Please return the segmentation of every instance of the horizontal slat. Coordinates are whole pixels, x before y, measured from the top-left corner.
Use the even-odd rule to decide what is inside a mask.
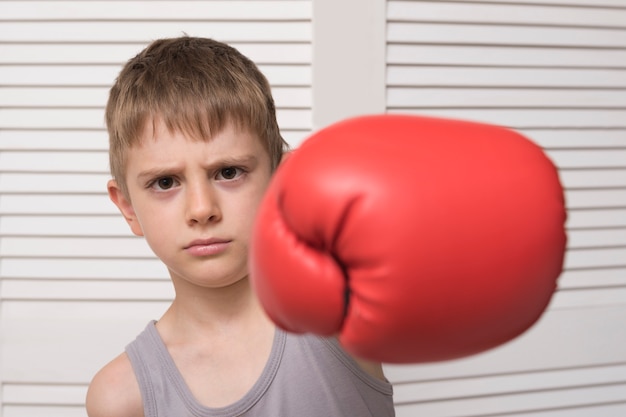
[[[108,158],[108,153],[102,151],[78,152],[47,152],[31,151],[27,152],[17,151],[4,151],[0,153],[0,170],[3,172],[55,172],[100,173],[105,173],[109,171]]]
[[[153,258],[154,256],[147,244],[142,238],[132,237],[89,238],[85,237],[76,238],[32,237],[0,237],[0,250],[4,257],[64,257],[87,258],[108,258],[112,257],[121,258]]]
[[[98,281],[63,280],[3,279],[2,284],[3,288],[2,295],[2,300],[52,300],[101,301],[105,300],[114,301],[130,300],[147,301],[171,301],[174,297],[173,285],[167,280],[149,280],[133,281],[128,279],[119,281],[106,280]]]
[[[264,74],[273,88],[285,86],[290,86],[309,87],[312,83],[312,72],[311,65],[258,65],[259,70]]]
[[[22,65],[8,65],[0,66],[0,86],[48,86],[52,85],[73,86],[83,87],[87,86],[104,87],[109,87],[118,75],[122,67],[121,63],[113,65],[42,65],[38,64]],[[46,74],[45,78],[41,74]]]
[[[123,322],[126,318],[130,320],[141,319],[165,312],[164,308],[169,306],[170,302],[135,302],[122,300],[118,303],[102,303],[86,301],[69,302],[63,301],[58,302],[30,301],[17,302],[8,300],[3,302],[2,309],[7,329],[12,336],[12,340],[19,340],[22,336],[26,336],[27,332],[20,333],[21,323],[28,322],[32,325],[32,333],[28,336],[46,338],[45,334],[39,335],[35,328],[45,328],[45,322],[37,324],[43,316],[49,318],[51,324],[63,326],[64,321],[71,326],[75,325],[80,326],[88,323]],[[55,382],[64,383],[83,382],[79,379],[69,380],[65,379]],[[63,344],[62,340],[55,338],[49,342]],[[33,378],[24,379],[20,378],[15,381],[37,381]],[[84,338],[84,334],[72,336],[78,339]],[[118,343],[129,342],[116,338]],[[96,343],[102,342],[106,343],[104,338],[96,341]],[[60,333],[72,333],[69,329]],[[139,331],[143,330],[144,322]],[[40,382],[54,382],[46,380]]]
[[[590,149],[582,150],[551,150],[547,151],[547,155],[554,161],[559,168],[564,169],[597,168],[626,168],[626,148],[622,149],[600,150],[594,150]]]
[[[523,412],[530,413],[552,409],[580,407],[593,407],[606,403],[610,404],[615,402],[626,403],[626,384],[621,384],[592,387],[574,388],[565,390],[539,391],[509,395],[489,396],[485,398],[466,398],[455,400],[425,402],[412,405],[405,405],[396,413],[397,417],[412,417],[420,415],[426,415],[430,417],[475,417],[479,416],[494,417],[502,415],[516,415]]]
[[[583,406],[570,406],[540,410],[535,410],[528,412],[509,414],[509,416],[522,417],[587,417],[591,416],[614,417],[622,417],[626,412],[626,403],[620,401],[615,403],[596,404],[596,403]],[[487,416],[480,416],[483,417],[489,417]]]
[[[597,288],[605,286],[615,286],[626,287],[626,267],[595,269],[583,270],[585,269],[574,270],[565,270],[559,279],[559,288],[563,290],[593,288]]]
[[[311,1],[208,1],[203,2],[191,1],[176,1],[176,6],[172,7],[171,3],[156,1],[91,1],[87,2],[67,1],[1,1],[0,6],[0,20],[59,20],[63,21],[72,20],[108,20],[112,19],[127,20],[174,20],[178,19],[211,20],[307,20],[311,18]]]
[[[52,85],[73,86],[95,86],[108,88],[119,74],[122,64],[111,65],[43,65],[39,64],[0,66],[0,86],[48,86]],[[272,86],[276,87],[291,86],[311,86],[311,65],[300,64],[298,65],[258,65],[259,69],[266,77]],[[44,73],[47,77],[41,77]]]
[[[579,170],[565,169],[560,171],[560,178],[566,188],[574,189],[598,187],[622,187],[626,186],[626,169],[620,169],[586,170]]]
[[[619,8],[617,9],[623,8],[623,0],[596,0],[598,1],[590,0],[550,0],[550,5],[563,6],[577,6],[599,8]],[[490,3],[505,4],[509,3],[514,4],[519,4],[520,0],[481,0],[481,3]],[[545,6],[547,0],[524,0],[524,4],[536,4],[541,6]],[[476,0],[454,0],[454,2],[462,2],[475,3]]]
[[[49,129],[65,128],[80,129],[104,129],[104,106],[96,108],[68,108],[58,109],[54,108],[44,109],[14,109],[0,108],[0,129],[28,128]],[[280,126],[284,129],[310,129],[312,124],[311,109],[277,109],[277,118]]]
[[[534,129],[532,130],[520,130],[520,132],[543,147],[550,149],[586,149],[609,148],[626,148],[626,129],[621,130],[617,129],[613,130],[586,130],[574,129],[548,130]]]
[[[14,109],[0,108],[0,129],[13,129],[17,128],[58,129],[70,128],[75,129],[105,129],[104,114],[104,107],[100,106],[96,108],[28,109]]]
[[[626,45],[626,32],[618,30],[591,28],[546,27],[538,26],[515,26],[506,24],[501,21],[496,24],[485,25],[473,24],[450,24],[442,23],[438,24],[424,23],[389,23],[387,27],[387,41],[391,43],[432,44],[485,45],[530,46],[549,47],[581,47],[620,48]],[[626,19],[626,13],[623,13],[623,19]],[[506,15],[501,17],[506,20]]]
[[[626,227],[626,208],[620,208],[616,209],[600,209],[586,210],[570,209],[567,214],[568,216],[567,223],[568,227],[572,229],[577,228]]]
[[[561,128],[566,127],[571,128],[575,127],[584,128],[626,128],[626,109],[595,109],[591,110],[569,109],[500,109],[496,107],[491,108],[475,109],[466,108],[458,109],[405,108],[397,108],[389,107],[388,112],[393,113],[405,113],[448,118],[464,119],[511,127],[516,129],[535,128]],[[0,121],[2,114],[0,112]]]
[[[595,308],[610,305],[626,305],[626,286],[612,287],[603,288],[601,287],[593,288],[560,290],[555,293],[550,308],[551,310],[564,309],[576,309]],[[623,380],[626,382],[626,378]]]
[[[83,106],[90,107],[104,107],[108,99],[109,89],[105,87],[77,87],[73,88],[63,87],[37,88],[29,87],[0,87],[0,107],[79,107]],[[312,97],[310,88],[304,87],[273,87],[272,93],[278,110],[292,108],[311,108]]]
[[[156,21],[128,22],[118,20],[109,22],[65,22],[61,23],[44,21],[34,22],[0,22],[0,42],[8,43],[23,42],[43,42],[47,43],[78,42],[82,43],[99,42],[138,42],[147,43],[156,38],[181,36],[186,33],[191,36],[212,37],[229,43],[238,42],[309,42],[311,38],[311,27],[310,22],[300,22],[280,21],[264,22],[260,21],[244,22],[188,21],[182,22]]]
[[[562,67],[605,68],[614,68],[623,69],[626,65],[626,50],[620,49],[600,49],[520,47],[490,46],[428,45],[402,45],[390,43],[387,48],[387,64],[435,65],[482,65],[515,66],[529,67],[538,66],[543,68]]]
[[[501,88],[494,89],[482,88],[437,88],[421,87],[417,88],[405,87],[389,87],[387,91],[387,105],[392,108],[399,107],[473,107],[526,108],[530,107],[539,108],[621,108],[626,107],[626,88],[609,90],[569,89]],[[626,79],[626,70],[622,75]]]
[[[74,237],[78,236],[111,237],[123,237],[131,235],[130,230],[121,215],[96,216],[11,216],[4,215],[0,217],[0,236],[58,236]]]
[[[0,215],[21,214],[35,214],[76,215],[111,215],[119,213],[116,207],[109,199],[106,193],[102,192],[101,194],[87,195],[67,195],[69,194],[38,195],[20,194],[0,195]]]
[[[103,165],[99,162],[101,173],[91,173],[79,172],[67,174],[63,173],[0,173],[0,192],[5,193],[106,193],[107,182],[110,178],[108,171],[108,165]],[[65,170],[72,170],[71,166]],[[0,206],[4,208],[4,202]]]
[[[487,67],[458,67],[410,65],[406,66],[388,65],[386,78],[388,86],[443,87],[493,87],[538,88],[611,88],[626,87],[626,69],[589,69],[567,68],[527,68],[503,67],[499,68]]]
[[[568,208],[573,209],[607,208],[626,208],[626,188],[620,188],[622,189],[596,190],[572,190],[566,191],[566,203]]]
[[[589,248],[597,248],[621,246],[626,247],[626,227],[618,228],[595,230],[570,230],[568,233],[568,248],[572,249]],[[623,263],[626,265],[626,258]]]
[[[91,150],[108,151],[108,136],[106,130],[102,129],[100,130],[54,130],[50,131],[40,130],[3,130],[0,136],[0,151],[10,150],[57,151],[64,150],[93,151]]]
[[[11,279],[54,279],[81,280],[130,279],[136,280],[147,279],[163,279],[169,282],[169,277],[166,267],[155,257],[144,259],[108,259],[36,258],[32,259],[16,258],[6,258],[2,259],[3,277]]]
[[[107,102],[109,89],[104,87],[58,87],[44,88],[22,87],[0,87],[0,107],[60,107],[71,106],[104,107]]]
[[[611,27],[609,26],[623,27],[623,23],[626,18],[626,10],[620,9],[603,9],[597,6],[610,2],[574,1],[561,0],[562,3],[571,5],[577,3],[583,6],[596,6],[594,7],[558,7],[559,1],[535,1],[536,5],[531,5],[526,1],[522,4],[501,4],[506,1],[493,1],[489,4],[470,2],[470,4],[462,4],[458,2],[432,1],[422,1],[418,2],[388,1],[387,12],[387,19],[393,21],[403,21],[473,23],[500,23],[505,22],[511,25],[517,24],[554,25],[560,26],[567,25],[596,27],[600,26]],[[623,6],[623,2],[616,0],[611,4],[617,6]]]
[[[137,43],[109,44],[4,44],[0,56],[0,64],[92,64],[121,65],[141,51],[147,45],[146,41]],[[310,43],[242,43],[228,42],[258,65],[266,64],[310,64],[312,55]]]
[[[7,150],[60,151],[66,150],[83,151],[91,151],[96,150],[108,152],[108,138],[107,133],[104,129],[94,130],[30,130],[26,129],[22,130],[6,130],[5,128],[0,136],[0,151]],[[282,129],[281,134],[292,146],[296,146],[300,143],[311,133],[310,129],[294,128],[290,129]]]
[[[574,249],[568,250],[565,260],[565,268],[569,269],[586,268],[584,269],[593,268],[620,267],[626,266],[626,247],[619,247],[617,248],[580,249]],[[624,303],[626,304],[626,299],[623,299]]]
[[[45,415],[47,417],[85,417],[85,411],[84,406],[69,406],[65,405],[53,406],[48,406],[44,405],[40,406],[22,405],[24,406],[16,405],[7,405],[3,407],[3,417],[22,417],[41,416]]]

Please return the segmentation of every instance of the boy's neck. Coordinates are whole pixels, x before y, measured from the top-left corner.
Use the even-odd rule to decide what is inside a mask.
[[[212,338],[221,334],[230,333],[246,332],[252,327],[269,325],[269,320],[263,311],[250,285],[247,277],[230,286],[216,289],[212,288],[176,288],[176,297],[157,325],[162,336],[170,335],[178,339],[188,334],[190,338],[198,339],[198,332]]]

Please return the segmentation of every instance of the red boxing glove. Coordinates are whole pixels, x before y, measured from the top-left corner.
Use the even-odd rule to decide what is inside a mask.
[[[331,126],[313,135],[280,166],[260,207],[253,232],[250,259],[251,280],[265,310],[279,326],[291,332],[336,335],[347,351],[361,358],[391,363],[416,363],[451,359],[477,353],[513,339],[535,323],[548,305],[562,269],[566,242],[564,197],[556,169],[540,148],[519,134],[503,128],[477,123],[412,116],[385,115],[354,118]]]

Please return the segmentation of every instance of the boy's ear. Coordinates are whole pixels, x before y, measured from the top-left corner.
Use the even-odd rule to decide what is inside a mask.
[[[143,231],[130,201],[125,195],[115,180],[108,180],[107,187],[108,193],[111,200],[118,208],[124,217],[130,228],[133,233],[138,236],[143,236]]]

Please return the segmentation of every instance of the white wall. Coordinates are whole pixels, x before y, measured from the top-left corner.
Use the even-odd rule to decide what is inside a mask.
[[[495,351],[464,360],[423,366],[386,367],[395,387],[398,415],[439,417],[502,416],[565,417],[626,415],[626,88],[626,3],[622,0],[433,1],[335,0],[289,1],[0,1],[0,417],[35,416],[84,416],[83,403],[87,383],[95,371],[120,351],[144,326],[148,319],[159,317],[173,294],[165,272],[141,239],[134,238],[106,196],[107,162],[103,111],[108,88],[124,62],[154,38],[182,34],[209,36],[229,42],[256,61],[272,82],[284,135],[295,147],[312,130],[338,119],[360,113],[405,112],[481,120],[516,128],[543,146],[558,165],[567,190],[569,245],[565,270],[552,306],[539,324],[521,338]]]

